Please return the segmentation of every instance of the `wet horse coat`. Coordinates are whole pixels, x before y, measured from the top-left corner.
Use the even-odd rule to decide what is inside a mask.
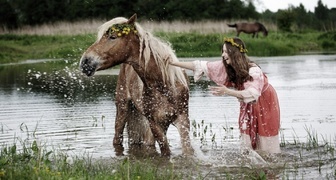
[[[154,148],[155,150],[155,140],[159,145],[162,156],[168,156],[171,154],[167,138],[166,133],[170,124],[173,124],[178,130],[181,139],[183,155],[192,155],[194,152],[190,142],[189,132],[190,127],[188,107],[189,96],[188,81],[185,73],[179,68],[169,65],[168,60],[178,61],[174,53],[169,44],[162,41],[143,29],[136,21],[136,15],[133,15],[129,20],[121,17],[112,19],[101,26],[98,35],[97,41],[88,48],[83,55],[80,62],[80,67],[83,73],[89,76],[93,75],[97,71],[113,67],[120,64],[120,71],[118,79],[115,99],[117,111],[115,122],[115,134],[113,142],[117,155],[122,154],[123,146],[123,131],[127,123],[128,136],[130,144]]]

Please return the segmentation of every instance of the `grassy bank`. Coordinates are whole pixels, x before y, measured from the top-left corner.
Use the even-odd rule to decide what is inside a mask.
[[[95,41],[96,34],[64,35],[25,35],[3,34],[0,37],[0,64],[15,62],[30,59],[57,59],[61,58],[71,60],[75,59],[78,60],[85,49]],[[294,55],[306,52],[336,52],[336,32],[320,32],[298,33],[288,33],[270,32],[268,37],[251,38],[251,36],[242,33],[241,37],[245,42],[249,51],[248,56],[273,56]],[[203,34],[199,33],[158,32],[154,34],[170,42],[175,50],[178,57],[209,57],[220,56],[221,52],[221,47],[224,37],[231,37],[236,36],[234,32],[224,34],[218,33]]]
[[[167,168],[157,168],[166,161],[137,160],[128,158],[121,159],[94,160],[88,156],[78,157],[80,156],[70,157],[69,155],[62,153],[57,154],[53,151],[45,151],[44,146],[38,146],[36,141],[33,141],[32,144],[26,144],[22,149],[18,149],[16,145],[5,147],[2,148],[0,154],[0,179],[79,179],[183,179],[183,174],[179,173],[175,173],[172,165],[168,163]]]
[[[281,137],[281,145],[283,153],[279,158],[286,158],[285,154],[289,154],[293,151],[296,155],[290,155],[291,162],[273,162],[279,165],[274,166],[271,161],[269,166],[264,167],[252,164],[251,168],[241,167],[226,167],[219,171],[215,166],[211,166],[198,164],[198,160],[180,157],[182,160],[171,161],[168,159],[157,156],[153,157],[138,157],[126,156],[119,158],[112,158],[94,159],[88,154],[72,156],[60,149],[47,147],[40,140],[35,139],[34,132],[29,130],[31,139],[24,139],[16,138],[15,142],[11,145],[2,144],[0,148],[0,180],[5,179],[66,179],[70,180],[77,179],[130,179],[134,180],[139,179],[153,180],[180,179],[253,179],[257,180],[276,179],[299,179],[310,176],[306,172],[301,170],[307,168],[311,168],[318,173],[318,176],[323,179],[333,179],[336,177],[335,160],[335,145],[323,138],[321,142],[321,140],[314,130],[306,127],[307,135],[307,139],[305,143],[295,139],[290,143]],[[212,135],[207,133],[211,128],[211,124],[197,124],[194,121],[192,131],[195,137],[199,137],[202,145],[218,141]],[[307,161],[307,155],[311,158],[316,158]],[[331,168],[327,173],[322,170]]]

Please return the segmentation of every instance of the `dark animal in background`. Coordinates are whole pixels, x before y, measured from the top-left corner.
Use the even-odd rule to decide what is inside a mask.
[[[236,28],[237,34],[236,36],[238,37],[241,32],[247,33],[248,34],[252,34],[252,37],[258,37],[258,32],[262,32],[265,37],[268,35],[268,32],[264,25],[258,22],[254,22],[256,23],[243,23],[227,24],[229,27]]]
[[[162,156],[171,156],[168,140],[166,135],[168,128],[171,124],[176,127],[180,135],[182,146],[182,153],[185,155],[193,155],[194,151],[191,145],[189,134],[190,130],[190,125],[188,108],[189,96],[188,78],[185,72],[180,68],[169,65],[169,61],[179,61],[169,44],[152,35],[151,33],[144,30],[136,21],[136,13],[129,19],[118,17],[113,19],[103,24],[98,32],[97,41],[86,50],[81,59],[80,64],[81,71],[88,76],[92,76],[97,71],[107,69],[120,64],[120,71],[117,84],[115,100],[117,110],[115,122],[115,132],[113,143],[117,155],[123,155],[123,131],[127,124],[127,128],[130,147],[133,146],[133,152],[139,153],[143,148],[137,149],[136,147],[141,146],[146,148],[140,152],[147,153],[148,149],[155,149],[155,141],[159,145]]]

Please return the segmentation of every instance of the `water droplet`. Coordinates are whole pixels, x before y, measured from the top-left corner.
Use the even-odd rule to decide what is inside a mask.
[[[42,75],[39,74],[35,74],[36,79],[37,79]]]

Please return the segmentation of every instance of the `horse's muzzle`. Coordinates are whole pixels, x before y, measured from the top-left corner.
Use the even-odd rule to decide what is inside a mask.
[[[91,76],[94,75],[95,72],[97,68],[98,63],[95,63],[93,59],[89,57],[84,57],[86,56],[82,57],[81,61],[80,62],[80,68],[82,72],[83,73],[87,75],[87,76]]]

